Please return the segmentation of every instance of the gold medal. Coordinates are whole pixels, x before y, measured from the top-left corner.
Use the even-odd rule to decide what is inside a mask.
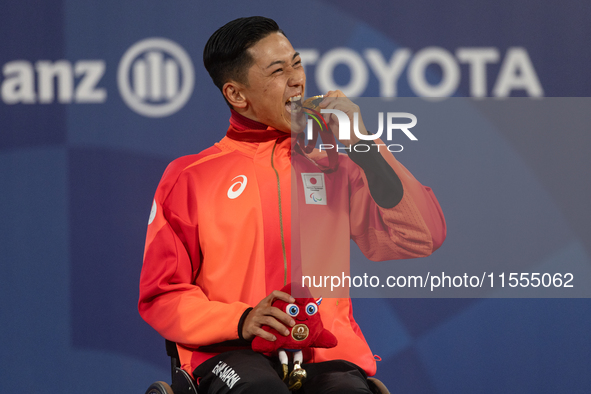
[[[309,335],[309,331],[308,327],[304,324],[297,324],[292,328],[291,335],[294,340],[299,341],[305,340],[308,336]]]
[[[307,99],[303,102],[302,106],[305,108],[310,108],[313,110],[318,111],[320,102],[322,102],[324,97],[323,95],[317,95],[319,96],[314,96]]]

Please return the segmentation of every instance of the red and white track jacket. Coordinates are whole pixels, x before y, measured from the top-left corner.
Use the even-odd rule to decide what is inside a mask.
[[[346,155],[339,155],[339,170],[323,175],[327,205],[306,204],[302,173],[320,173],[315,163],[326,159],[316,152],[309,157],[292,152],[291,138],[285,134],[233,113],[227,136],[212,147],[198,154],[179,158],[168,166],[156,191],[148,228],[140,286],[139,311],[142,317],[164,337],[177,343],[183,369],[191,373],[201,362],[229,348],[217,344],[239,339],[238,326],[243,313],[273,291],[292,281],[292,261],[309,267],[349,262],[349,239],[354,240],[367,257],[373,260],[385,260],[427,256],[440,246],[446,235],[445,221],[438,202],[430,189],[423,186],[389,152],[382,152],[385,161],[394,171],[401,185],[395,206],[387,208],[379,207],[372,197],[365,172]],[[309,350],[307,363],[343,358],[358,365],[371,376],[377,371],[374,357],[353,317],[350,299],[325,297],[321,308],[322,324],[338,338],[339,343],[335,348]]]

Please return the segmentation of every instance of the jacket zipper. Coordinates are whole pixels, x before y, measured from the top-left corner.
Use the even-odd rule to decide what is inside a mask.
[[[275,172],[277,181],[278,200],[280,229],[282,247],[284,268],[284,286],[287,285],[287,260],[285,243],[284,234],[282,214],[281,193],[280,177],[278,172],[274,165],[274,155],[275,149],[277,145],[277,140],[276,140],[272,150],[271,161],[271,166]]]

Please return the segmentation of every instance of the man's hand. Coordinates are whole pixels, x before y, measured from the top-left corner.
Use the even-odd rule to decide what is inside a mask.
[[[357,105],[347,98],[339,89],[335,91],[330,91],[325,95],[323,101],[318,105],[322,109],[334,109],[339,110],[345,113],[349,119],[351,128],[350,129],[350,140],[339,140],[339,124],[337,116],[334,114],[324,114],[325,120],[337,139],[348,148],[361,140],[354,134],[354,113],[358,113],[358,120],[359,132],[365,135],[369,134],[366,129],[362,119],[360,110],[358,105]]]
[[[275,341],[277,337],[261,328],[265,325],[273,328],[278,332],[285,336],[290,335],[287,326],[292,327],[295,325],[295,321],[286,313],[275,307],[271,306],[272,302],[277,299],[282,300],[288,303],[294,303],[295,299],[287,293],[275,290],[269,295],[260,301],[248,314],[244,322],[242,329],[242,335],[244,339],[251,340],[256,336],[271,341]]]

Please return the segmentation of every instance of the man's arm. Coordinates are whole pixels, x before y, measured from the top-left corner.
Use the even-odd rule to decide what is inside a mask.
[[[167,339],[192,347],[211,344],[239,338],[238,328],[241,317],[250,306],[241,302],[225,303],[209,300],[202,289],[193,283],[201,262],[198,246],[191,245],[188,249],[193,249],[191,254],[177,232],[179,228],[186,228],[182,236],[187,238],[196,237],[197,229],[183,223],[183,221],[156,201],[157,212],[155,218],[149,226],[140,283],[140,298],[138,307],[141,317]]]
[[[188,206],[193,186],[185,179],[180,179],[184,168],[197,160],[200,156],[190,156],[176,160],[167,168],[157,189],[147,233],[143,264],[140,281],[140,296],[138,308],[141,316],[165,338],[192,347],[211,344],[239,338],[238,328],[241,318],[250,305],[239,302],[226,303],[215,301],[210,301],[202,289],[194,283],[201,265],[202,255],[199,244],[198,226],[188,214],[181,214],[176,212],[189,212]]]
[[[352,171],[351,214],[351,229],[352,237],[368,257],[373,260],[420,257],[429,255],[441,246],[446,236],[446,222],[440,206],[432,190],[418,182],[411,173],[388,152],[384,148],[377,152],[377,147],[372,147],[375,151],[359,153],[352,150],[349,156],[362,171]],[[377,140],[376,145],[382,142]]]
[[[374,140],[369,152],[356,152],[353,146],[361,140],[350,130],[350,140],[339,140],[346,146],[350,147],[349,158],[358,165],[349,169],[351,190],[351,235],[365,255],[372,260],[382,260],[428,256],[442,244],[446,236],[446,224],[441,208],[431,189],[424,186],[388,151],[382,141],[378,139]],[[355,114],[357,113],[360,134],[368,134],[362,119],[359,107],[348,99],[340,90],[328,92],[319,106],[324,109],[337,109],[346,114],[350,121],[350,127],[353,128]],[[328,124],[337,138],[339,134],[337,117],[332,114],[326,117]]]
[[[188,214],[192,209],[188,206],[196,200],[191,198],[194,185],[178,175],[186,165],[184,157],[171,164],[165,173],[156,192],[148,229],[142,271],[140,281],[140,298],[138,308],[141,316],[165,338],[189,347],[197,347],[241,339],[251,340],[256,334],[272,341],[267,332],[260,329],[261,325],[268,325],[283,333],[289,331],[284,327],[295,324],[289,315],[270,305],[275,298],[293,302],[291,295],[277,291],[266,297],[253,308],[248,304],[240,302],[222,302],[210,300],[203,289],[195,284],[202,262],[202,252],[200,248],[198,226],[193,215]]]

